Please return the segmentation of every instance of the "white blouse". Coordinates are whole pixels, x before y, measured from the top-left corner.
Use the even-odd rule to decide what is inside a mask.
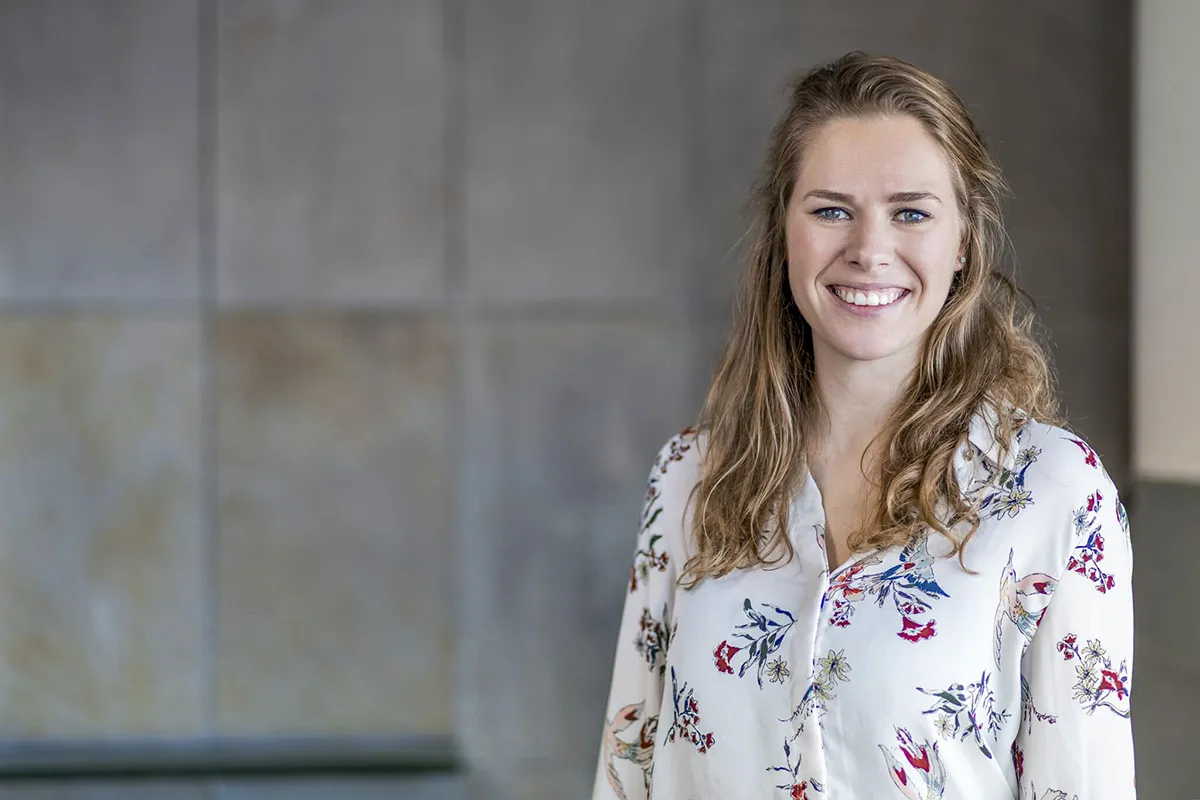
[[[1030,421],[1021,428],[1011,455],[1000,464],[986,413],[978,413],[954,468],[967,496],[981,498],[981,526],[964,550],[965,572],[941,535],[854,557],[830,574],[823,539],[824,514],[819,490],[810,475],[791,503],[788,534],[796,556],[781,566],[737,571],[686,591],[675,584],[692,546],[685,536],[696,506],[683,507],[698,476],[705,436],[688,428],[664,444],[651,471],[621,625],[593,799],[722,800],[749,798],[860,800],[960,798],[972,800],[1111,800],[1135,797],[1130,705],[1133,633],[1130,530],[1115,487],[1091,447],[1064,429]]]

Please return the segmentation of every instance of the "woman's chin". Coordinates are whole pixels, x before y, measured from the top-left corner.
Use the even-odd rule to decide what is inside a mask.
[[[869,362],[888,361],[898,358],[912,358],[904,342],[892,341],[879,337],[872,337],[868,339],[849,339],[827,343],[828,349],[835,353],[841,360],[859,362]]]

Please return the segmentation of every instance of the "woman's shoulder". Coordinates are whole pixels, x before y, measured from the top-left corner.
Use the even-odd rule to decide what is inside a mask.
[[[1031,419],[1026,421],[1018,431],[1011,451],[1015,469],[1020,469],[1027,465],[1032,479],[1043,485],[1044,491],[1059,491],[1072,502],[1080,492],[1086,494],[1095,489],[1098,482],[1108,484],[1112,483],[1099,454],[1084,437],[1062,426]]]
[[[693,504],[689,502],[693,489],[699,481],[701,473],[701,458],[707,439],[705,432],[695,427],[688,427],[671,436],[657,451],[648,478],[644,513],[644,535],[652,536],[661,535],[678,564],[682,564],[689,551],[683,532],[688,529],[690,517],[694,512]]]
[[[681,490],[688,492],[699,479],[702,453],[706,443],[706,434],[697,427],[687,427],[674,434],[659,447],[650,471],[649,480],[652,487],[656,487],[660,493],[675,495]]]
[[[1081,524],[1094,520],[1116,522],[1125,527],[1125,517],[1116,486],[1105,469],[1101,457],[1085,438],[1065,427],[1031,419],[1024,422],[1018,430],[1009,449],[1008,463],[993,486],[989,513],[1015,542],[1026,542],[1028,552],[1054,556],[1051,561],[1065,563],[1067,552],[1076,546]]]
[[[1097,452],[1084,437],[1062,426],[1031,420],[1022,425],[1011,469],[1002,476],[993,513],[1002,545],[998,552],[1008,552],[1019,574],[1042,572],[1058,577],[1070,569],[1094,583],[1101,595],[1114,587],[1115,582],[1128,578],[1112,577],[1133,556],[1127,516],[1116,486]],[[1108,571],[1088,562],[1090,558],[1102,559],[1106,554]],[[1012,501],[1013,495],[1019,495],[1019,502]]]
[[[1063,426],[1041,420],[1015,408],[1002,412],[986,404],[973,416],[968,435],[969,444],[964,453],[968,484],[977,486],[983,483],[1011,484],[1007,488],[1029,490],[1035,484],[1043,495],[1059,495],[1071,503],[1082,490],[1084,494],[1099,481],[1111,483],[1099,454],[1085,438]]]

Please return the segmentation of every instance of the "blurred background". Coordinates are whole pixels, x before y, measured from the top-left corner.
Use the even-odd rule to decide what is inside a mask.
[[[1200,797],[1200,633],[1191,567],[1200,561],[1200,328],[1197,248],[1200,3],[1181,0],[940,1],[827,3],[757,0],[0,0],[0,798],[150,800],[585,798],[590,792],[616,635],[647,471],[660,444],[694,420],[731,321],[749,188],[791,75],[855,48],[901,56],[949,80],[967,101],[1016,191],[1008,213],[1019,279],[1040,305],[1073,425],[1096,446],[1130,506],[1137,562],[1134,718],[1141,798]]]

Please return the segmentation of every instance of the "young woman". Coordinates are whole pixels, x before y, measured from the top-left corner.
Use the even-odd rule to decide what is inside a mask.
[[[620,632],[594,795],[595,800],[746,798],[1111,800],[1135,797],[1130,708],[1132,637],[1131,550],[1127,521],[1115,488],[1092,448],[1057,422],[1049,369],[1011,282],[1001,275],[1003,179],[960,99],[948,85],[905,62],[855,53],[810,72],[798,83],[771,142],[756,198],[758,221],[733,332],[698,423],[665,443],[652,468]]]

